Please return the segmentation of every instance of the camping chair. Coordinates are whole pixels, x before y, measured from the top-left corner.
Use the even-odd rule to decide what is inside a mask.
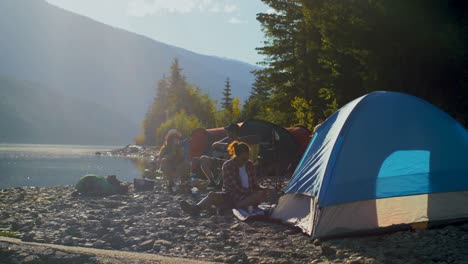
[[[257,167],[258,163],[258,157],[259,147],[260,137],[257,135],[247,135],[249,136],[244,136],[239,139],[239,141],[249,144],[250,148],[251,148],[250,155],[250,160],[252,160]],[[217,187],[222,187],[223,182],[222,173],[222,165],[224,164],[216,162],[212,168],[212,171],[215,177],[214,182]]]
[[[256,135],[248,135],[240,138],[240,141],[243,142],[247,143],[250,147],[250,155],[249,159],[255,163],[253,164],[258,164],[259,147],[260,141],[260,136]]]
[[[290,153],[283,153],[285,152],[281,144],[282,144],[281,139],[278,133],[273,129],[272,129],[270,142],[264,142],[260,143],[258,168],[259,174],[264,177],[272,176],[274,180],[275,189],[279,190],[282,189],[283,181],[288,177],[290,164]]]
[[[258,159],[259,147],[260,137],[257,135],[249,135],[240,138],[239,141],[249,144],[251,149],[250,154],[250,160],[252,160],[257,167],[258,165]],[[217,162],[217,161],[212,164],[211,170],[213,173],[214,177],[213,181],[216,187],[221,188],[223,183],[222,172],[222,168],[223,162]],[[203,173],[197,161],[192,160],[193,164],[192,169],[197,178],[204,179],[206,178],[200,175],[204,174]],[[215,155],[212,150],[211,154],[205,153],[209,156]]]

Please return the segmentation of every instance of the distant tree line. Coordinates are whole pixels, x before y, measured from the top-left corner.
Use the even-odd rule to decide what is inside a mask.
[[[275,12],[257,14],[257,19],[261,24],[265,37],[264,45],[256,50],[266,58],[260,64],[265,68],[255,71],[256,79],[250,97],[244,106],[242,114],[243,118],[253,117],[263,119],[285,126],[297,124],[305,124],[310,128],[325,119],[338,108],[358,97],[377,90],[399,91],[420,97],[434,104],[460,120],[468,120],[468,1],[464,0],[276,0],[261,0]]]

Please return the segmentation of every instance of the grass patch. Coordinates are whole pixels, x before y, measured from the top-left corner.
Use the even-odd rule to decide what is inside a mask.
[[[18,233],[14,231],[3,230],[1,231],[0,232],[0,237],[6,237],[15,238],[19,238],[19,234]]]

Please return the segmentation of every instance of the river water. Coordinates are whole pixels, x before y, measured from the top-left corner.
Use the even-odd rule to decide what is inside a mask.
[[[134,178],[139,178],[141,174],[135,161],[123,157],[105,156],[96,156],[95,152],[105,152],[119,147],[111,146],[93,146],[71,145],[50,145],[28,144],[0,144],[0,189],[25,186],[43,186],[74,185],[83,175],[90,174],[102,175],[103,176],[115,174],[121,181],[132,182]]]

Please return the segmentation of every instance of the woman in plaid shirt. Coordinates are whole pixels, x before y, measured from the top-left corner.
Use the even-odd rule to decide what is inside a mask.
[[[245,143],[241,143],[234,141],[228,147],[229,152],[232,156],[231,159],[225,162],[222,167],[223,185],[222,192],[211,192],[196,205],[191,205],[185,201],[180,202],[181,208],[186,212],[192,214],[197,214],[200,210],[207,209],[213,205],[219,207],[224,206],[239,208],[245,208],[249,206],[256,206],[266,199],[266,190],[262,189],[257,183],[255,179],[255,169],[253,163],[249,159],[249,155],[250,147]]]

